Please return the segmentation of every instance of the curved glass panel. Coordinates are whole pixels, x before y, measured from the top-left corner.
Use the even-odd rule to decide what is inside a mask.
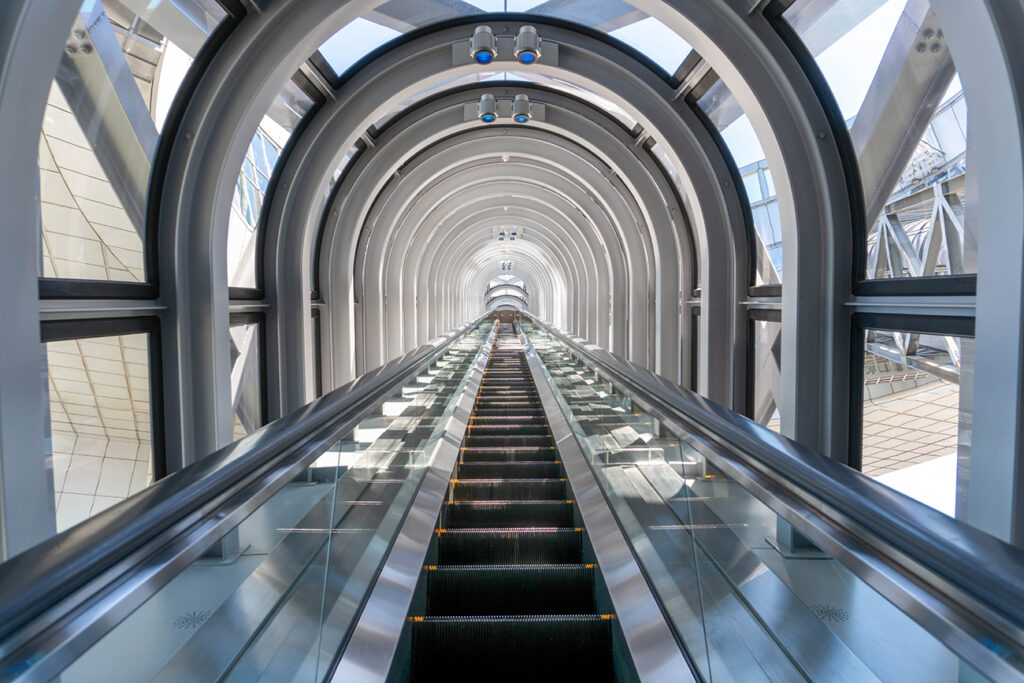
[[[609,32],[610,36],[622,41],[648,57],[669,76],[674,75],[691,50],[691,46],[673,30],[654,17],[647,17],[640,20]]]
[[[754,286],[781,284],[784,264],[781,221],[771,169],[767,163],[762,146],[748,116],[742,112],[735,99],[724,82],[718,81],[698,101],[698,105],[719,131],[739,171],[751,210],[756,233]]]
[[[236,185],[229,222],[227,252],[229,286],[252,288],[257,286],[256,260],[258,249],[258,229],[263,202],[275,165],[280,157],[283,141],[287,141],[288,133],[269,117],[265,117],[252,140],[246,153]]]
[[[784,16],[795,27],[815,57],[849,127],[862,178],[870,226],[867,239],[866,279],[916,278],[976,273],[976,235],[964,208],[967,183],[966,104],[943,33],[928,3],[899,0],[875,1],[840,5],[821,11],[793,5]]]
[[[146,280],[144,220],[150,170],[159,135],[173,100],[189,66],[212,30],[227,14],[213,0],[123,0],[86,0],[75,17],[46,107],[40,139],[39,162],[42,226],[40,275],[44,277],[141,282]]]
[[[831,88],[845,120],[849,120],[857,115],[867,95],[906,4],[906,0],[888,0],[871,13],[865,12],[830,18],[827,13],[819,21],[833,20],[841,23],[839,30],[846,32],[815,56],[818,65]]]
[[[249,145],[241,166],[236,184],[229,221],[227,251],[228,283],[230,287],[253,288],[260,286],[260,271],[257,265],[260,250],[259,231],[262,207],[270,182],[284,148],[302,119],[313,107],[313,100],[291,80],[282,89],[261,122]]]
[[[504,296],[514,296],[526,299],[527,294],[524,288],[517,286],[505,285],[492,288],[488,290],[487,295],[488,299]]]
[[[669,76],[674,75],[691,51],[689,44],[671,28],[628,3],[617,0],[598,3],[581,0],[538,2],[534,0],[477,0],[455,3],[444,0],[424,0],[414,3],[391,0],[345,26],[321,46],[320,53],[338,76],[367,54],[394,37],[428,25],[474,15],[508,12],[534,14],[576,23],[605,32],[629,45],[645,55]]]
[[[360,17],[345,26],[320,46],[319,52],[334,70],[336,74],[343,74],[353,65],[368,54],[393,38],[402,35],[400,31]]]
[[[977,273],[976,237],[966,211],[967,171],[967,104],[958,80],[954,78],[949,91],[929,123],[868,234],[867,241],[868,261],[865,275],[868,279],[921,277]]]

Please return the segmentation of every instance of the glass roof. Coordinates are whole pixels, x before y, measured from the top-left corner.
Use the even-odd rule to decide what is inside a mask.
[[[816,60],[831,88],[839,105],[844,119],[850,119],[856,116],[864,100],[898,20],[902,14],[906,3],[902,0],[888,0],[882,6],[855,25],[845,34],[817,56]]]
[[[345,26],[319,47],[320,53],[337,74],[342,74],[366,55],[395,37],[402,35],[400,31],[363,18],[357,18]]]
[[[691,50],[691,46],[669,27],[654,17],[649,17],[609,32],[609,35],[618,39],[644,54],[670,76],[674,75]]]
[[[468,4],[472,5],[488,13],[495,12],[527,12],[545,3],[538,0],[468,0]]]
[[[414,3],[397,0],[391,0],[345,26],[321,46],[319,51],[338,76],[343,73],[367,54],[399,35],[434,23],[478,14],[507,12],[536,14],[540,17],[565,20],[602,31],[641,52],[670,76],[674,74],[691,51],[691,46],[669,27],[626,2],[607,0],[597,3],[592,0],[550,0],[544,3],[533,0],[474,0],[463,2],[448,0],[420,0]]]

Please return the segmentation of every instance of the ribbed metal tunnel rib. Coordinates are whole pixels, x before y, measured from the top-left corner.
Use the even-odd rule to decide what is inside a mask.
[[[501,326],[487,366],[453,480],[437,528],[437,564],[425,566],[426,603],[424,613],[411,615],[413,680],[464,679],[523,680],[529,677],[613,680],[611,615],[597,613],[597,566],[584,560],[585,530],[577,524],[571,492],[521,346],[510,323]]]

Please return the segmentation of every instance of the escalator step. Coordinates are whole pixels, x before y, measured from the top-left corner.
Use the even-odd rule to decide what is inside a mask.
[[[460,479],[453,481],[453,496],[455,501],[512,500],[566,500],[566,483],[564,479]]]
[[[483,435],[469,434],[466,439],[467,447],[477,448],[500,447],[553,446],[553,442],[550,434],[534,435],[505,434],[501,435]]]
[[[474,423],[469,426],[466,438],[476,438],[482,436],[504,436],[510,434],[517,436],[551,436],[550,430],[547,424],[539,424],[493,423]]]
[[[503,618],[471,617],[422,617],[412,623],[412,680],[437,680],[442,671],[444,681],[556,681],[613,681],[611,620],[596,615]]]
[[[544,419],[543,409],[538,404],[530,403],[529,405],[512,409],[498,408],[489,408],[482,406],[477,406],[474,410],[473,416],[477,419],[482,418],[496,417],[507,418],[527,416]]]
[[[546,418],[542,415],[538,414],[534,415],[486,415],[474,414],[471,420],[471,425],[475,428],[495,424],[500,424],[518,427],[529,425],[547,425]]]
[[[487,479],[510,478],[514,479],[531,478],[557,478],[561,476],[561,468],[558,461],[539,462],[490,462],[460,463],[457,478],[461,480],[478,478]]]
[[[427,603],[426,614],[433,616],[531,615],[566,614],[588,614],[596,611],[594,584],[594,565],[476,565],[472,566],[436,566],[427,571]]]
[[[491,462],[501,459],[511,462],[534,461],[553,461],[558,459],[557,452],[554,446],[546,446],[538,447],[528,446],[526,447],[486,447],[482,448],[470,447],[464,447],[462,451],[463,462]]]
[[[440,530],[438,541],[438,565],[461,564],[512,564],[519,563],[542,564],[571,564],[580,563],[582,558],[582,528],[487,528],[483,529],[454,529]]]
[[[522,526],[531,526],[552,528],[573,527],[574,523],[572,504],[566,501],[475,501],[473,502],[454,502],[444,506],[442,522],[446,529],[465,528],[506,528],[512,523]]]

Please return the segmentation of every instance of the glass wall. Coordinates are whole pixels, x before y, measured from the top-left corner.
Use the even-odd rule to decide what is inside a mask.
[[[262,271],[258,263],[261,251],[260,234],[261,211],[272,178],[283,150],[302,120],[313,109],[314,101],[290,79],[284,86],[262,120],[249,145],[239,170],[228,226],[227,251],[228,283],[231,288],[258,289],[262,288]]]
[[[860,428],[861,470],[870,477],[951,516],[956,514],[958,467],[958,452],[968,457],[970,445],[970,404],[961,407],[960,368],[965,343],[970,344],[970,338],[885,329],[869,328],[864,331],[863,403]]]
[[[777,311],[751,311],[750,332],[751,337],[750,346],[749,371],[751,380],[748,384],[748,417],[776,432],[781,432],[781,416],[779,410],[781,390],[781,341],[782,331],[781,314]]]
[[[966,185],[966,101],[940,26],[927,4],[895,0],[876,0],[849,7],[838,4],[820,14],[795,5],[784,15],[796,29],[815,58],[848,124],[862,170],[869,209],[865,279],[919,278],[976,273],[975,241],[964,215],[964,189]],[[897,178],[888,174],[891,168],[902,169]]]
[[[868,256],[866,277],[870,279],[943,276],[976,273],[976,239],[967,239],[965,208],[965,192],[967,181],[966,101],[958,80],[954,79],[946,100],[936,112],[893,190],[880,216],[869,231],[867,244]]]
[[[233,418],[233,435],[236,440],[262,427],[266,419],[263,380],[264,373],[263,346],[263,325],[261,317],[249,316],[233,316],[232,323],[229,329],[231,338],[231,391]]]
[[[281,152],[282,144],[274,140],[287,140],[289,134],[267,116],[251,141],[242,164],[242,168],[237,180],[229,222],[227,251],[228,257],[228,286],[250,288],[257,288],[257,267],[259,224],[262,207],[272,174]]]
[[[756,286],[781,284],[784,264],[781,221],[772,172],[766,160],[764,151],[749,119],[742,111],[732,94],[722,81],[718,81],[697,101],[697,105],[719,132],[734,161],[740,174],[746,196],[751,208],[755,234],[753,247],[755,267],[751,284]]]
[[[140,333],[45,342],[48,385],[53,483],[57,532],[67,529],[148,486],[154,478],[151,417],[149,358],[149,334]]]
[[[176,93],[194,57],[213,28],[227,15],[213,0],[188,0],[188,23],[174,20],[183,13],[182,3],[154,0],[140,16],[116,0],[85,0],[72,25],[46,107],[39,144],[40,208],[42,221],[40,277],[129,282],[145,282],[148,277],[145,249],[145,208],[151,164],[156,151],[158,137]]]

